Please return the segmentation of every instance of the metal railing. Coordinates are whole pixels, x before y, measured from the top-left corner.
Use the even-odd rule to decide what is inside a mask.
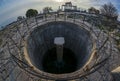
[[[42,17],[44,18],[40,18],[38,14],[38,16],[27,19],[22,20],[17,22],[16,25],[12,26],[8,31],[7,37],[6,39],[5,46],[2,48],[5,48],[4,52],[7,50],[10,55],[10,58],[4,58],[0,57],[0,61],[4,60],[4,62],[1,62],[1,66],[0,67],[3,69],[0,69],[0,77],[2,77],[2,81],[18,81],[16,80],[18,79],[20,74],[23,73],[25,74],[24,79],[24,81],[26,80],[26,81],[30,80],[31,81],[38,81],[43,79],[44,80],[57,80],[52,77],[47,77],[46,75],[42,74],[41,74],[33,69],[27,62],[24,57],[24,54],[23,49],[25,45],[24,44],[26,37],[37,27],[46,23],[50,22],[54,22],[61,21],[74,23],[79,25],[90,31],[96,38],[96,43],[98,42],[97,46],[96,53],[92,60],[95,62],[88,67],[84,68],[82,73],[80,75],[78,72],[79,76],[69,77],[67,80],[70,80],[77,79],[85,81],[88,80],[93,81],[91,80],[90,80],[89,75],[90,75],[96,72],[99,72],[102,78],[109,74],[109,71],[105,72],[107,73],[104,72],[105,75],[102,75],[99,70],[100,68],[104,67],[111,56],[112,51],[111,48],[112,50],[111,44],[112,46],[110,39],[111,37],[109,32],[107,33],[102,32],[104,31],[97,29],[94,23],[95,22],[89,21],[92,23],[88,23],[89,18],[88,19],[86,18],[87,16],[79,14],[73,14],[75,15],[71,18],[68,17],[68,15],[58,16],[56,14],[52,14],[51,18],[44,15]],[[15,64],[14,68],[10,71],[9,70],[8,75],[6,78],[3,73],[5,69],[7,72],[8,70],[3,65],[5,61],[11,62],[12,60],[12,63],[16,63]],[[10,75],[12,78],[12,74],[14,74],[14,73],[18,75],[12,80],[11,80]],[[91,17],[93,21],[97,22],[98,20],[96,19],[99,19],[91,16],[90,18],[91,20]],[[101,34],[102,36],[103,34],[103,39],[101,45],[99,42]],[[13,72],[16,67],[20,69],[20,72],[16,73],[18,71]],[[108,50],[110,51],[108,55],[108,53],[104,53]],[[84,17],[82,18],[75,18],[79,16]],[[105,47],[108,45],[110,45],[110,48]],[[65,78],[61,78],[61,80],[66,80],[66,79]],[[9,64],[5,63],[5,66]],[[102,81],[100,78],[98,81]],[[96,30],[100,30],[98,31],[96,33]],[[10,68],[11,68],[11,66],[7,67]],[[94,20],[93,19],[94,18]]]

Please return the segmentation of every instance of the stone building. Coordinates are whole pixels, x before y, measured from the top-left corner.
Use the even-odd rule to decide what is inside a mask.
[[[72,5],[72,3],[71,2],[67,2],[63,5],[62,6],[62,11],[66,11],[69,12],[73,11],[77,11],[77,6]]]

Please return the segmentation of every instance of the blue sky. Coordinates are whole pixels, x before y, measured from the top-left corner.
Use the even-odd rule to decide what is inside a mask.
[[[118,10],[120,13],[120,0],[0,0],[0,12],[1,10],[0,15],[0,27],[3,26],[4,26],[17,19],[18,16],[25,16],[25,12],[29,9],[31,8],[36,9],[40,12],[41,10],[42,12],[43,7],[47,6],[51,6],[54,10],[58,9],[58,6],[63,4],[68,1],[70,1],[75,5],[76,5],[81,8],[87,9],[92,6],[97,7],[95,8],[100,8],[100,6],[106,3],[111,2],[114,4],[114,5]]]

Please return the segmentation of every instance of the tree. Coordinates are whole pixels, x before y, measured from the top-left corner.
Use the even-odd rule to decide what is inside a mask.
[[[47,14],[51,12],[52,11],[53,11],[52,7],[47,7],[43,8],[43,13]]]
[[[95,14],[100,14],[100,12],[101,11],[97,10],[96,9]]]
[[[25,19],[24,16],[18,16],[17,18],[17,22],[18,21]]]
[[[94,7],[90,7],[88,10],[89,13],[94,13],[95,12],[95,8]]]
[[[117,20],[118,16],[118,11],[117,10],[112,3],[107,3],[109,4],[105,4],[101,7],[100,11],[101,9],[101,14],[105,16],[106,16],[107,19],[112,19]]]
[[[88,9],[88,12],[94,14],[99,14],[99,10],[95,9],[97,8],[92,7]]]
[[[34,17],[34,16],[38,15],[38,11],[34,9],[28,9],[26,13],[26,17],[31,18],[29,17]]]

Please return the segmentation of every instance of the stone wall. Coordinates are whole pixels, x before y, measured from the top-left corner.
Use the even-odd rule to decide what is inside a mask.
[[[93,47],[92,35],[91,37],[90,32],[81,27],[80,27],[77,25],[72,23],[66,22],[50,22],[52,23],[48,23],[44,25],[42,25],[39,27],[38,27],[32,31],[27,40],[27,46],[28,54],[32,63],[38,68],[42,70],[43,69],[42,67],[42,63],[43,57],[45,53],[46,52],[48,52],[46,51],[55,47],[54,42],[54,38],[57,37],[63,37],[65,38],[65,42],[64,47],[67,48],[68,48],[74,52],[76,57],[77,57],[78,62],[78,66],[77,69],[80,69],[88,60],[91,55]]]

